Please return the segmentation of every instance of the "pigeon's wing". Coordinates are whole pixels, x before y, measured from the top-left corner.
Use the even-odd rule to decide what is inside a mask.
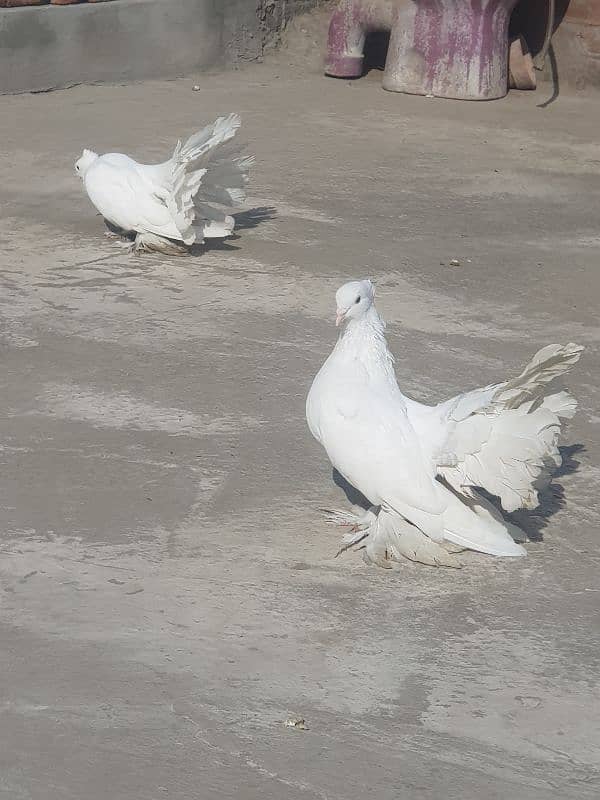
[[[457,397],[437,408],[445,430],[445,438],[440,447],[439,472],[456,490],[469,496],[469,487],[480,487],[499,498],[505,511],[537,507],[539,489],[550,479],[551,471],[561,464],[558,442],[562,419],[573,416],[577,404],[568,392],[548,388],[554,379],[566,373],[578,360],[583,348],[575,344],[547,346],[537,354],[518,377],[510,381],[470,392]]]
[[[443,534],[443,513],[445,506],[443,495],[431,469],[423,457],[418,439],[410,423],[400,395],[391,396],[366,389],[358,390],[355,384],[337,386],[335,398],[328,399],[331,408],[323,409],[322,439],[332,463],[344,477],[374,503],[388,506],[412,522],[434,539],[441,539]]]
[[[182,239],[181,234],[164,200],[151,190],[148,184],[138,173],[136,169],[124,163],[120,165],[110,161],[103,161],[101,157],[86,174],[85,186],[92,203],[106,219],[125,230],[153,233],[163,237]]]

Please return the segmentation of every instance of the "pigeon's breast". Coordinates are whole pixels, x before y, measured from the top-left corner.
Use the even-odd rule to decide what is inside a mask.
[[[328,390],[326,371],[327,361],[318,373],[314,379],[308,394],[306,404],[306,417],[309,428],[313,436],[319,443],[324,444],[322,435],[321,426],[323,413],[323,404],[326,403]]]
[[[306,415],[309,428],[315,438],[325,449],[333,466],[346,476],[345,466],[348,456],[348,449],[352,450],[351,439],[361,413],[362,405],[361,401],[364,384],[361,374],[339,363],[338,359],[330,357],[315,378],[308,395],[306,406]]]
[[[104,218],[118,227],[126,231],[135,230],[137,225],[137,211],[136,194],[126,171],[122,171],[116,168],[116,164],[104,163],[100,157],[87,171],[84,181],[87,193],[92,203]]]

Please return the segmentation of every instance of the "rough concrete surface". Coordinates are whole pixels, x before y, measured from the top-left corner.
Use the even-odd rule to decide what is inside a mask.
[[[541,93],[516,94],[491,104],[468,104],[385,93],[377,75],[352,83],[291,72],[282,59],[229,74],[187,80],[1,98],[2,247],[1,590],[2,599],[0,797],[10,800],[364,800],[587,800],[600,795],[598,506],[599,230],[600,155],[598,107],[567,96],[541,110]],[[554,341],[581,341],[588,350],[569,380],[581,406],[565,437],[565,466],[541,512],[521,517],[532,538],[526,559],[514,561],[467,554],[461,571],[439,571],[407,563],[392,572],[366,566],[357,553],[334,559],[340,534],[323,523],[318,507],[346,503],[304,421],[304,400],[311,381],[335,341],[333,294],[339,283],[366,275],[376,280],[401,385],[418,398],[434,400],[514,374],[538,347]],[[248,209],[239,218],[239,237],[194,258],[133,257],[113,247],[71,169],[83,146],[129,152],[143,160],[163,158],[178,137],[232,109],[243,114],[242,136],[257,157]],[[291,713],[305,718],[309,731],[282,725]]]

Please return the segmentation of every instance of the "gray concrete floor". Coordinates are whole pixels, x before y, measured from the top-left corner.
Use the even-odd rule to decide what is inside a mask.
[[[586,800],[600,793],[598,505],[600,182],[599,106],[568,96],[541,110],[544,93],[516,94],[491,104],[465,104],[384,93],[376,74],[356,83],[293,74],[277,63],[201,79],[201,92],[191,92],[192,80],[1,98],[2,418],[0,422],[2,589],[0,796],[9,800],[262,800],[303,799]],[[469,554],[461,571],[436,571],[408,563],[391,573],[364,565],[358,553],[334,559],[339,533],[323,524],[318,507],[345,501],[304,422],[304,401],[310,382],[335,341],[333,294],[339,283],[365,275],[375,279],[402,387],[425,400],[510,376],[540,345],[575,340],[589,349],[569,380],[581,406],[564,439],[566,464],[541,512],[521,518],[532,538],[527,559],[507,562]],[[233,109],[244,115],[243,137],[257,157],[248,208],[277,209],[243,216],[238,238],[195,258],[129,257],[109,243],[71,168],[82,147],[126,151],[144,161],[164,157],[177,138]],[[290,713],[305,717],[310,731],[287,730],[281,723]]]

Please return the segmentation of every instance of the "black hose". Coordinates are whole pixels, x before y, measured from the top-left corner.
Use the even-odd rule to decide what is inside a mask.
[[[546,28],[544,40],[541,50],[534,58],[534,67],[538,70],[543,70],[553,34],[555,15],[555,0],[548,0],[548,10],[546,24]]]

